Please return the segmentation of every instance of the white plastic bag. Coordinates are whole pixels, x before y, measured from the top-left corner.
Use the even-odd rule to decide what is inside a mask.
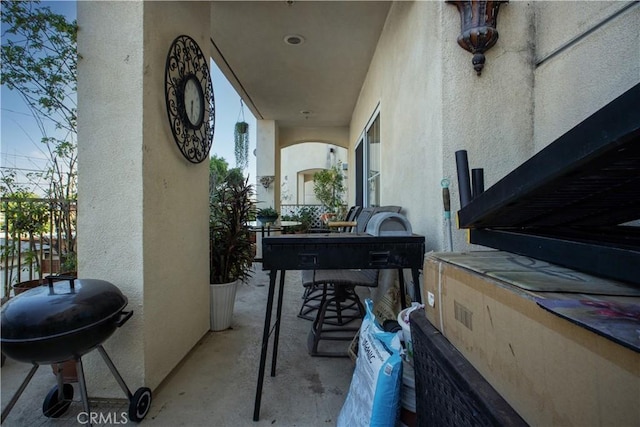
[[[340,412],[337,423],[337,427],[394,427],[399,414],[400,404],[400,393],[402,381],[402,360],[400,355],[401,347],[398,333],[384,332],[373,315],[373,302],[368,298],[365,302],[366,314],[360,329],[358,355],[354,372],[349,390],[344,404]]]

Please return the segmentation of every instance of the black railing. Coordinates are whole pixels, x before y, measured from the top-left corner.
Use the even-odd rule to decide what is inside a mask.
[[[10,296],[11,286],[19,283],[39,279],[48,275],[76,271],[76,221],[77,205],[75,201],[52,199],[7,197],[1,199],[0,218],[2,233],[0,237],[0,262],[2,289],[2,298]]]
[[[302,220],[309,223],[309,229],[323,229],[327,227],[322,217],[331,212],[323,205],[314,205],[282,204],[280,207],[280,215],[282,219],[298,220],[298,221]],[[339,217],[334,220],[340,220],[343,219]],[[346,211],[346,206],[342,209]]]

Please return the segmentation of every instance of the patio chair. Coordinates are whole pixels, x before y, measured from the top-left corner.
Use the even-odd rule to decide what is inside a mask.
[[[361,212],[363,207],[357,206],[352,206],[349,210],[345,217],[342,221],[329,222],[328,225],[330,231],[341,232],[351,232],[356,224],[356,220]]]
[[[361,325],[359,321],[364,317],[365,312],[364,307],[356,291],[357,286],[377,287],[378,283],[379,270],[303,270],[302,275],[303,285],[320,287],[322,291],[322,296],[308,336],[307,345],[310,356],[338,357],[348,357],[347,346],[343,350],[319,349],[322,340],[333,341],[351,341]]]
[[[302,281],[305,288],[302,298],[303,302],[299,312],[297,316],[309,320],[314,320],[315,316],[313,313],[320,307],[320,303],[327,293],[332,293],[333,289],[330,285],[316,285],[311,281]],[[362,209],[360,206],[352,206],[347,213],[343,222],[348,222],[350,223],[355,221]],[[350,232],[353,226],[341,226],[339,227],[331,227],[330,230],[340,232]]]
[[[303,280],[303,285],[305,289],[302,297],[303,302],[299,311],[298,317],[308,320],[314,320],[316,317],[316,313],[326,295],[329,296],[333,293],[333,284],[328,284],[314,283],[313,281]],[[356,232],[360,233],[364,232],[367,224],[373,215],[380,212],[393,212],[400,213],[401,206],[388,205],[388,206],[362,208],[359,206],[352,206],[349,210],[344,221],[339,223],[349,223],[334,229],[344,232]],[[338,306],[334,310],[339,310],[342,308]]]
[[[333,356],[348,357],[348,352],[334,352],[320,351],[318,347],[321,340],[351,340],[358,328],[347,326],[352,322],[364,316],[363,306],[356,292],[356,286],[377,287],[379,270],[317,270],[302,272],[302,280],[306,296],[302,307],[299,316],[311,320],[311,312],[316,311],[308,341],[308,351],[313,356]],[[401,206],[381,206],[361,209],[355,220],[355,232],[360,233],[364,232],[367,224],[373,215],[379,212],[400,212]]]

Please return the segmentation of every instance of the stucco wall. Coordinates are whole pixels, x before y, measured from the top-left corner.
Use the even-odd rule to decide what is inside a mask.
[[[278,153],[276,153],[276,143],[278,135],[278,130],[275,121],[271,120],[257,120],[257,124],[256,163],[256,184],[256,199],[258,202],[258,208],[276,207],[275,201],[279,199],[279,188],[278,184],[280,180],[279,168],[277,168]],[[274,184],[270,188],[266,189],[258,183],[261,176],[275,176]]]
[[[442,250],[446,247],[440,179],[447,178],[451,181],[452,209],[454,213],[459,209],[454,152],[463,149],[468,150],[471,167],[485,168],[485,182],[492,183],[532,154],[532,78],[530,43],[532,32],[532,8],[525,2],[513,2],[501,8],[498,26],[500,37],[495,47],[486,53],[487,61],[482,76],[476,76],[471,64],[471,54],[458,47],[456,39],[460,31],[460,18],[456,8],[443,2],[396,2],[392,6],[353,116],[350,137],[353,149],[366,123],[379,102],[380,107],[382,150],[382,176],[381,199],[383,204],[402,205],[415,232],[426,236],[428,250]],[[454,231],[454,251],[468,248],[465,231]]]
[[[299,181],[298,175],[307,171],[312,176],[315,170],[328,168],[339,163],[345,164],[348,158],[347,153],[347,149],[333,145],[323,143],[311,142],[297,144],[281,149],[281,179],[280,183],[281,193],[281,202],[285,204],[320,204],[313,192],[313,182],[309,181],[305,183]],[[335,154],[329,154],[330,147],[334,149]]]
[[[133,318],[106,342],[106,347],[131,389],[143,385],[155,388],[206,332],[209,324],[208,279],[208,209],[207,190],[208,163],[193,165],[183,158],[175,144],[168,125],[164,94],[164,67],[169,46],[177,35],[185,33],[195,38],[208,57],[208,3],[175,2],[78,2],[79,38],[78,96],[79,102],[79,207],[78,230],[79,276],[105,279],[117,285],[129,299],[129,309],[135,310]],[[94,354],[88,360],[91,373],[88,377],[91,395],[122,397],[122,393],[105,366]]]
[[[636,2],[535,2],[536,43],[535,98],[535,146],[537,152],[577,124],[640,81],[640,5]]]
[[[293,128],[280,128],[278,145],[281,149],[294,144],[305,142],[323,142],[340,146],[347,147],[349,142],[349,129],[346,127],[315,127]]]

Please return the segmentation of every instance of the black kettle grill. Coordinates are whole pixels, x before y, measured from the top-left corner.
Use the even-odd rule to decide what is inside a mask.
[[[70,360],[75,360],[84,411],[89,414],[90,410],[81,356],[97,348],[100,354],[129,400],[129,421],[140,422],[148,413],[152,397],[150,388],[142,387],[132,394],[101,344],[108,338],[133,315],[133,311],[124,311],[128,301],[118,288],[107,281],[92,279],[78,279],[61,276],[48,276],[48,285],[36,287],[9,300],[2,308],[0,321],[2,353],[10,358],[33,365],[27,376],[2,413],[1,418],[3,422],[41,364],[55,364]],[[58,368],[57,383],[44,399],[43,412],[46,417],[57,418],[64,414],[70,405],[74,390],[72,385],[63,381],[62,369]]]

